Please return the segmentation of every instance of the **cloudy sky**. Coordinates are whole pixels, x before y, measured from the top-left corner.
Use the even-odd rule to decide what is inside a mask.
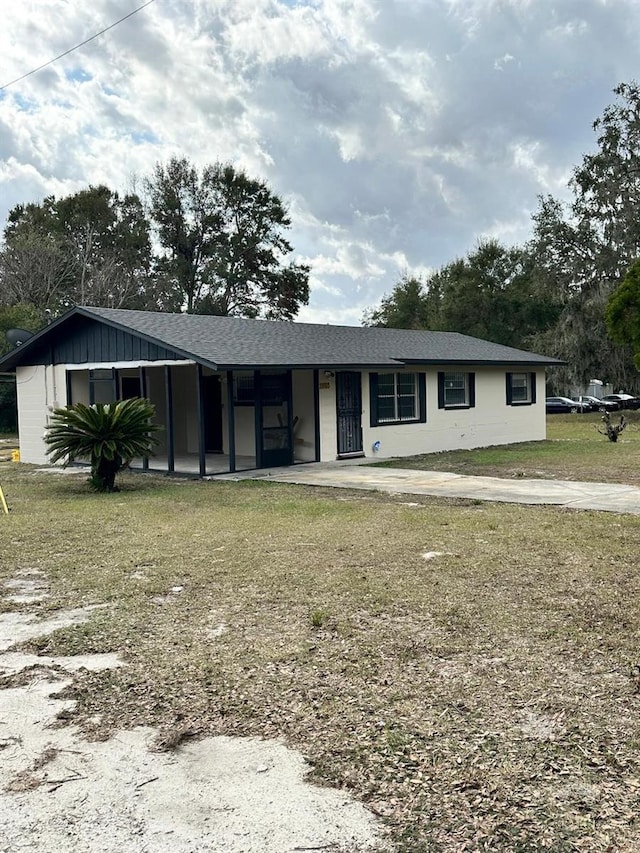
[[[508,244],[526,240],[539,193],[565,197],[571,170],[596,143],[591,123],[613,99],[613,87],[639,77],[640,2],[633,0],[154,0],[148,7],[65,58],[0,91],[0,229],[14,204],[73,192],[89,184],[103,183],[124,191],[170,155],[185,156],[200,165],[226,159],[267,182],[289,205],[296,258],[312,264],[312,297],[299,318],[309,321],[359,324],[364,309],[389,292],[405,271],[423,274],[469,252],[482,237],[493,236]],[[145,0],[0,0],[0,87],[73,46],[140,6]]]

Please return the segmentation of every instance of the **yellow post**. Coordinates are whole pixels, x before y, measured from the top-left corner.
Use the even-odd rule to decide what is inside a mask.
[[[0,502],[1,504],[5,514],[8,514],[8,509],[4,494],[2,490],[2,487],[0,485]]]

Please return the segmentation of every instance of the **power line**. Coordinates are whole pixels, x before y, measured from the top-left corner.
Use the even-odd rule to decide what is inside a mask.
[[[0,87],[0,91],[5,89],[52,64],[87,44],[101,35],[112,29],[145,8],[152,4],[156,0],[150,0],[123,17],[117,21],[98,32],[89,38],[74,46],[57,56],[37,67]]]

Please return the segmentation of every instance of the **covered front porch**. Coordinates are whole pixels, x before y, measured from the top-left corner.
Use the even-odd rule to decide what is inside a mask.
[[[123,364],[107,366],[66,365],[67,403],[105,403],[137,396],[147,398],[155,407],[154,422],[162,428],[157,434],[159,444],[153,457],[131,461],[131,468],[204,476],[262,468],[276,467],[320,460],[319,391],[318,371],[289,369],[215,371],[194,361]]]
[[[231,473],[231,460],[228,454],[206,454],[205,476],[210,476],[255,470],[257,468],[255,456],[236,456],[235,470]],[[153,472],[169,472],[169,460],[166,454],[157,454],[147,459],[135,458],[129,464],[129,469]],[[195,476],[202,476],[200,469],[200,459],[198,454],[179,454],[174,457],[172,473]]]

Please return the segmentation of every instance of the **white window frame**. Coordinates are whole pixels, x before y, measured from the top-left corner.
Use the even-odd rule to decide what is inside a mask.
[[[443,376],[444,404],[444,408],[470,408],[469,385],[469,373],[461,371],[445,371]],[[463,400],[459,400],[450,403],[447,399],[447,391],[458,391],[463,390]],[[453,382],[458,382],[458,385],[452,385]]]
[[[511,372],[511,400],[512,404],[529,404],[532,402],[531,383],[531,375],[527,372],[515,373],[517,372]]]

